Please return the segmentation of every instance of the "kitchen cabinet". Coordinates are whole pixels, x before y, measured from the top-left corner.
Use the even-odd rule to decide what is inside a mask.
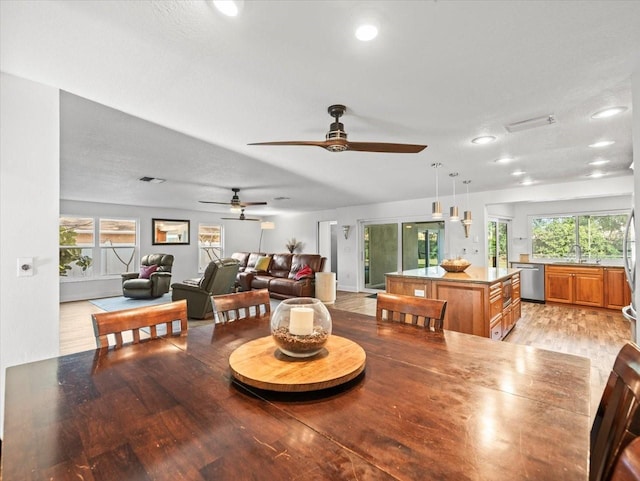
[[[604,267],[604,307],[611,309],[621,309],[631,303],[631,293],[630,288],[626,280],[626,275],[623,267]]]
[[[517,270],[476,267],[472,266],[460,273],[448,273],[440,268],[417,269],[386,274],[386,291],[391,293],[448,300],[444,321],[444,329],[501,340],[513,327],[520,317],[520,274]]]
[[[545,272],[545,297],[546,301],[597,307],[604,307],[604,271],[602,267],[580,267],[547,265]]]

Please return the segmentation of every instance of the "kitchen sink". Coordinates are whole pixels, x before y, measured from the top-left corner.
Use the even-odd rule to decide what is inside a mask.
[[[552,263],[555,264],[560,265],[581,266],[601,266],[603,265],[599,262],[588,262],[566,261],[556,261]]]

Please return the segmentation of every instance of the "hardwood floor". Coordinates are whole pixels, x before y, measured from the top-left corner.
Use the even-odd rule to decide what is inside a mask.
[[[591,360],[591,412],[594,413],[618,351],[630,337],[630,326],[619,311],[569,306],[554,304],[541,304],[522,302],[522,317],[512,331],[503,342],[509,342],[586,357]],[[67,302],[60,305],[60,350],[62,355],[96,348],[91,319],[91,313],[102,311],[88,301]],[[376,308],[376,299],[367,297],[367,293],[355,293],[338,291],[334,307],[374,316]]]

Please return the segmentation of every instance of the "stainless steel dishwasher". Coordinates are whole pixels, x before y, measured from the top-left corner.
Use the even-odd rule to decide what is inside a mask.
[[[521,269],[520,277],[521,281],[521,300],[538,302],[545,303],[545,268],[544,264],[518,263],[512,263],[513,268]]]

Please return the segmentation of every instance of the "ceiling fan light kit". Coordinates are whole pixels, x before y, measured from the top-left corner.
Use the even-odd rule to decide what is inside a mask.
[[[370,142],[351,142],[347,140],[347,134],[344,129],[344,125],[340,122],[340,118],[346,111],[346,106],[339,104],[328,106],[328,113],[336,120],[331,124],[324,141],[282,141],[251,143],[247,145],[295,146],[314,146],[321,147],[331,152],[343,152],[347,150],[365,152],[392,153],[419,153],[427,147],[426,145],[392,143]]]

